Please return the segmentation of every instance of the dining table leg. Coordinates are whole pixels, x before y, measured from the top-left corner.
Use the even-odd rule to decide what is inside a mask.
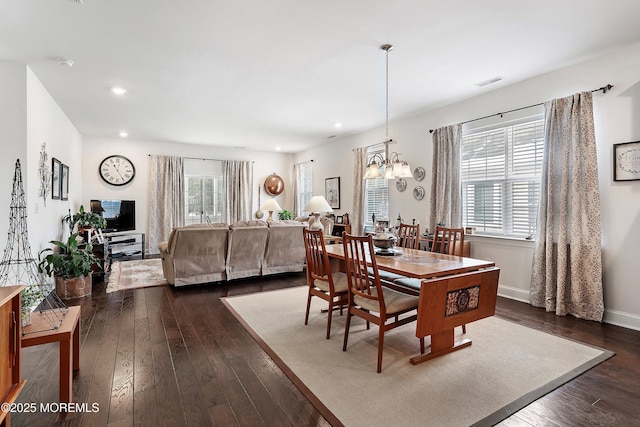
[[[471,346],[472,342],[470,339],[465,339],[455,342],[454,329],[449,329],[432,335],[431,336],[431,342],[430,351],[427,353],[412,357],[409,362],[414,365],[421,363],[466,347]]]

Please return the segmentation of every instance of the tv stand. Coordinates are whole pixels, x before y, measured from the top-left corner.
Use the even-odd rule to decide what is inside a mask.
[[[145,234],[134,232],[121,232],[119,233],[108,233],[104,234],[104,248],[106,271],[110,271],[112,262],[115,261],[122,261],[136,259],[145,259]]]

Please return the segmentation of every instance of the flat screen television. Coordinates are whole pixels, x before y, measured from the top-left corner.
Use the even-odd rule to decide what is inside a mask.
[[[135,230],[135,200],[91,200],[91,211],[102,215],[106,220],[107,225],[104,231],[107,232],[130,231]]]

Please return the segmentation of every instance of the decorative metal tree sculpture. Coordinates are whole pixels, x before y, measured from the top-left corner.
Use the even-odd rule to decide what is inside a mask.
[[[49,166],[48,157],[46,150],[46,142],[43,142],[40,153],[39,168],[39,184],[40,182],[39,196],[43,198],[44,206],[46,206],[46,202],[49,194],[50,189],[51,177],[51,171]]]
[[[31,310],[35,305],[42,318],[50,325],[51,329],[57,329],[68,309],[64,303],[56,294],[51,287],[44,282],[38,272],[36,259],[33,258],[28,237],[27,224],[27,213],[25,195],[23,186],[20,162],[18,158],[15,168],[11,200],[9,228],[7,241],[2,262],[0,262],[0,286],[23,285],[27,287],[22,293],[22,322],[24,327],[29,322]]]

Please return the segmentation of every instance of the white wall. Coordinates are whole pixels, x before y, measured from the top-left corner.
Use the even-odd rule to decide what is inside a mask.
[[[389,136],[398,141],[391,149],[406,154],[412,168],[424,166],[428,175],[420,184],[408,178],[408,189],[402,194],[392,187],[390,191],[390,215],[392,219],[400,212],[405,220],[418,219],[421,224],[427,225],[430,202],[432,151],[430,129],[452,124],[597,88],[609,83],[616,87],[604,96],[601,92],[594,94],[594,112],[599,161],[599,176],[602,205],[602,226],[606,322],[640,329],[640,287],[637,279],[640,275],[640,181],[624,182],[612,182],[612,144],[640,140],[640,43],[607,55],[522,82],[496,89],[473,98],[432,111],[425,112],[390,123]],[[335,140],[330,143],[296,154],[295,161],[313,160],[314,194],[323,194],[325,177],[341,176],[342,194],[341,213],[351,211],[353,204],[353,148],[382,142],[385,138],[384,129],[379,128],[364,133]],[[528,301],[532,246],[532,242],[472,236],[472,256],[492,260],[502,269],[500,281],[500,295]],[[427,195],[422,201],[413,200],[412,191],[417,184],[425,188]],[[494,87],[482,89],[478,89],[479,94]],[[501,84],[509,84],[507,77]]]
[[[74,213],[79,205],[82,189],[81,171],[83,162],[81,151],[82,137],[68,118],[31,70],[27,66],[27,107],[26,111],[27,123],[26,148],[28,152],[27,164],[28,184],[25,188],[28,199],[28,225],[33,255],[37,257],[37,252],[50,245],[49,241],[68,237],[67,226],[60,221],[70,210]],[[51,167],[51,159],[56,158],[62,163],[69,166],[69,187],[68,200],[52,200],[50,191],[45,204],[43,197],[38,197],[40,186],[38,171],[41,145],[46,141],[46,148],[49,158],[49,167]]]
[[[25,143],[27,130],[26,101],[27,86],[26,77],[26,66],[15,63],[0,61],[0,111],[0,147],[2,147],[2,156],[0,156],[0,248],[4,251],[7,240],[7,232],[9,228],[9,210],[11,199],[13,179],[16,160],[20,160],[23,171],[23,182],[25,186],[28,179],[26,172],[27,148]]]
[[[283,209],[292,209],[291,182],[292,155],[239,149],[222,148],[192,144],[132,140],[117,138],[112,139],[86,138],[83,143],[82,172],[83,189],[81,201],[87,208],[91,199],[119,199],[136,200],[136,231],[147,233],[147,212],[149,175],[149,154],[225,160],[244,160],[254,161],[254,213],[258,208],[258,185],[262,186],[266,178],[274,172],[283,178],[285,185],[285,191],[275,199]],[[104,158],[114,154],[120,154],[130,159],[136,168],[136,175],[132,183],[119,187],[107,184],[99,177],[98,168],[100,163]],[[262,202],[268,197],[262,188]]]

